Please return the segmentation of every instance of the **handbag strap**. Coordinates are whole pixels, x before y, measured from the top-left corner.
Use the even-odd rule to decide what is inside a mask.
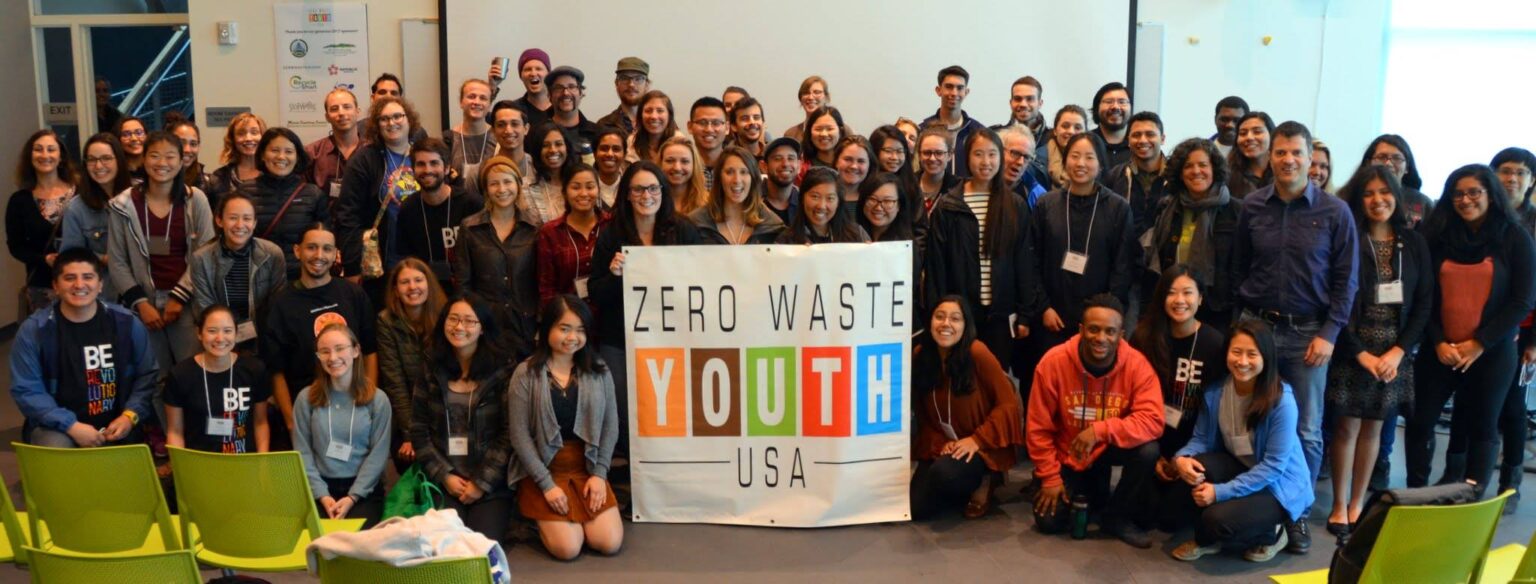
[[[270,235],[275,228],[280,222],[291,205],[294,202],[306,183],[301,179],[299,183],[292,193],[287,199],[261,236],[264,239],[270,239]]]

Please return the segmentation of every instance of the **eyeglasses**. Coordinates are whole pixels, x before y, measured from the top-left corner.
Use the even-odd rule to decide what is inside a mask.
[[[1450,192],[1452,200],[1466,199],[1472,201],[1480,200],[1487,195],[1488,191],[1480,187]]]
[[[707,128],[722,128],[727,125],[724,120],[714,119],[693,120],[691,123]]]
[[[924,158],[941,158],[949,154],[949,150],[920,150],[920,156]]]
[[[1372,156],[1371,160],[1378,164],[1389,164],[1395,166],[1403,165],[1406,161],[1405,157],[1399,154],[1388,154],[1385,153]]]
[[[147,135],[146,131],[142,129],[137,129],[133,130],[123,130],[121,133],[122,136],[127,137],[137,137],[141,138]]]
[[[653,184],[649,185],[631,185],[629,189],[631,196],[639,197],[648,195],[655,196],[661,194],[661,188],[660,184]]]
[[[553,93],[558,94],[578,94],[582,88],[580,85],[557,85],[552,87]]]
[[[86,157],[84,162],[87,166],[104,165],[115,161],[115,157],[109,156],[102,157]]]
[[[324,359],[328,359],[333,356],[341,354],[353,348],[351,345],[343,345],[335,347],[318,349],[316,352],[317,357]]]
[[[445,328],[460,327],[466,330],[471,330],[479,327],[481,323],[479,320],[452,314],[445,317]]]
[[[1509,178],[1525,178],[1531,176],[1532,172],[1524,167],[1514,168],[1509,168],[1500,168],[1497,172],[1498,176]]]
[[[1010,157],[1017,158],[1022,158],[1027,163],[1034,160],[1033,154],[1020,150],[1009,150],[1008,153]]]
[[[646,83],[647,79],[647,76],[639,74],[622,74],[617,76],[616,80],[621,83],[636,84]]]
[[[865,203],[866,207],[873,208],[878,207],[882,207],[888,210],[898,209],[899,205],[899,199],[895,198],[868,198]]]
[[[404,113],[396,113],[392,114],[381,114],[377,119],[380,123],[393,124],[405,120],[408,116]]]

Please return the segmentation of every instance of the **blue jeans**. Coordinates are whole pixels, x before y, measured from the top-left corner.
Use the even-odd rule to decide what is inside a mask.
[[[1308,347],[1321,329],[1321,323],[1305,326],[1291,326],[1283,323],[1272,326],[1275,335],[1276,347],[1279,357],[1279,372],[1283,381],[1291,386],[1299,410],[1298,419],[1298,431],[1311,480],[1314,484],[1318,477],[1324,452],[1322,433],[1323,406],[1328,367],[1328,359],[1321,366],[1313,367],[1306,364],[1304,360]],[[1258,315],[1246,310],[1242,314],[1243,319],[1256,319]]]

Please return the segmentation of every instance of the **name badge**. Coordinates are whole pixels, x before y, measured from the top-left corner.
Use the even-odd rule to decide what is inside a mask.
[[[1232,450],[1231,454],[1237,457],[1253,456],[1254,453],[1251,434],[1244,434],[1237,437],[1236,444],[1231,444]]]
[[[459,436],[461,437],[449,437],[448,442],[448,451],[449,456],[469,456],[469,441],[467,437]]]
[[[206,425],[206,430],[208,434],[212,436],[227,437],[232,436],[234,432],[234,422],[232,419],[219,417],[208,417]]]
[[[1182,410],[1176,406],[1165,404],[1164,407],[1165,425],[1171,428],[1178,428],[1182,418]]]
[[[332,441],[326,451],[326,457],[341,461],[349,461],[352,450],[352,446],[348,444]]]
[[[1400,279],[1399,281],[1380,283],[1376,284],[1376,299],[1378,304],[1402,304],[1404,299],[1403,283]]]
[[[169,237],[149,237],[148,246],[150,256],[167,256],[171,255],[171,246]]]
[[[579,298],[586,299],[589,297],[588,290],[588,283],[589,277],[582,276],[584,277],[579,277],[574,280],[574,286],[576,294]]]
[[[329,197],[334,198],[339,198],[341,190],[341,180],[331,180],[329,187]]]
[[[1084,274],[1089,257],[1085,254],[1070,251],[1066,251],[1062,263],[1062,269],[1069,272],[1080,275]]]
[[[252,321],[247,320],[239,323],[237,327],[236,343],[241,343],[257,338],[257,330]]]

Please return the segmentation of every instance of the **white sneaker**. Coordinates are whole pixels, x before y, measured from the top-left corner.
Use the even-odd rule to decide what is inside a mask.
[[[1274,558],[1280,550],[1284,549],[1288,543],[1288,538],[1285,530],[1280,528],[1278,540],[1273,544],[1266,546],[1257,546],[1247,550],[1244,554],[1244,558],[1251,562],[1267,562]]]

